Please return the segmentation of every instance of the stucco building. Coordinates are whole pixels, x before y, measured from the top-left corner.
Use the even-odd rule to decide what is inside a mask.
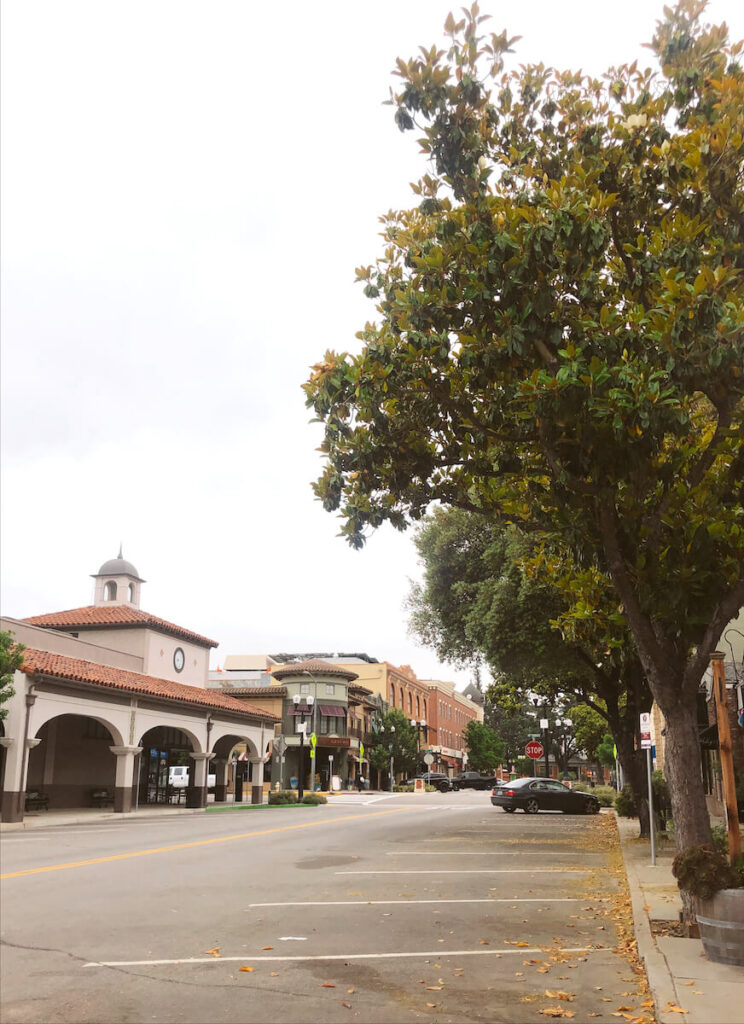
[[[30,792],[37,793],[36,804],[53,808],[86,807],[110,803],[114,811],[128,812],[143,804],[169,802],[175,797],[168,770],[177,764],[189,767],[186,803],[194,808],[206,804],[208,773],[215,773],[215,800],[225,799],[229,753],[238,744],[244,744],[254,768],[252,798],[257,801],[263,798],[263,765],[267,758],[277,718],[269,711],[206,688],[209,654],[216,641],[142,610],[139,606],[143,579],[121,555],[104,563],[95,575],[93,604],[25,619],[2,618],[0,628],[13,632],[15,641],[26,645],[23,665],[13,680],[15,694],[6,705],[8,714],[1,727],[2,820],[22,820]]]

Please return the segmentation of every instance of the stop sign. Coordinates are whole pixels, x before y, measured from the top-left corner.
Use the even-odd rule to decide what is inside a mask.
[[[539,759],[543,756],[544,748],[540,742],[533,740],[526,745],[525,750],[527,756],[532,759]]]

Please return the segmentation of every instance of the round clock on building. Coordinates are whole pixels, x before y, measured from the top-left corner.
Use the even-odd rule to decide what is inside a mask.
[[[175,670],[180,673],[183,669],[185,664],[185,656],[183,648],[179,647],[175,649],[173,657],[173,662]]]

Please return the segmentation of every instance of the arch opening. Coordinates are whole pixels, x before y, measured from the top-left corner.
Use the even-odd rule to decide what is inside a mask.
[[[192,757],[196,744],[189,734],[177,728],[165,726],[156,726],[143,733],[137,745],[142,748],[135,777],[138,804],[185,804],[189,806],[199,806],[193,793],[201,787],[195,785],[197,778],[196,763]]]
[[[93,716],[70,714],[53,716],[37,729],[36,738],[41,741],[30,750],[25,785],[26,794],[39,793],[48,800],[48,808],[55,809],[88,808],[110,804],[113,808],[116,782],[116,758],[109,748],[118,744],[120,738],[116,730]]]

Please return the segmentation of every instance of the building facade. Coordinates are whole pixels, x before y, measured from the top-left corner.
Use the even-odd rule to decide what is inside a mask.
[[[111,805],[115,812],[129,812],[144,804],[171,803],[175,795],[170,773],[174,766],[188,767],[185,801],[192,808],[206,805],[209,774],[215,774],[214,799],[225,799],[230,752],[240,743],[249,753],[254,769],[252,800],[263,799],[263,770],[276,719],[271,712],[206,688],[209,653],[215,641],[139,609],[142,577],[120,556],[104,563],[96,574],[93,605],[22,619],[3,618],[0,626],[26,647],[23,664],[13,680],[15,694],[6,705],[9,714],[0,725],[1,814],[4,821],[21,821],[30,803],[52,809]]]

